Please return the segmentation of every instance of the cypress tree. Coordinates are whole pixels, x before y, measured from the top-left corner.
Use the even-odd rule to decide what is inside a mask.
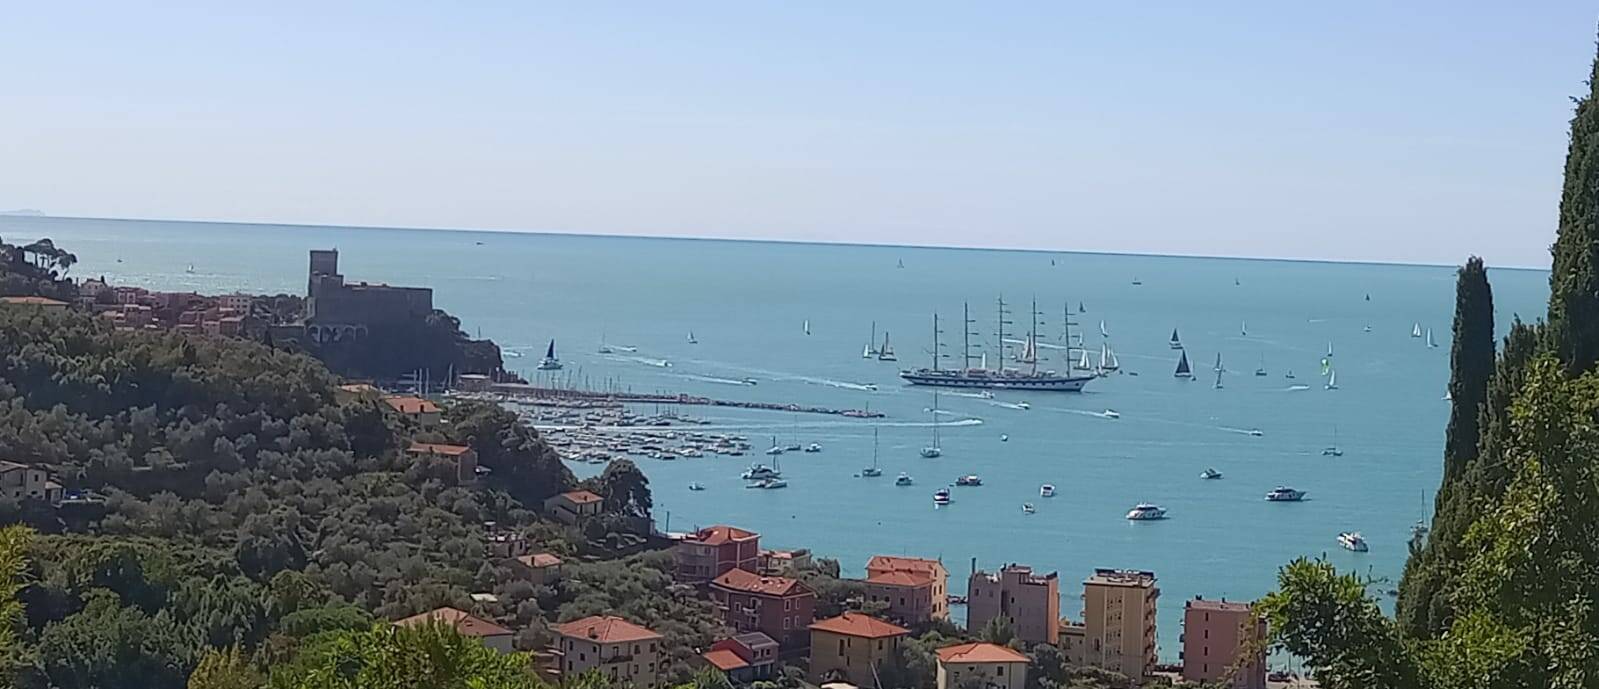
[[[1557,236],[1552,249],[1553,263],[1550,280],[1549,325],[1556,352],[1570,372],[1587,371],[1599,360],[1599,100],[1599,59],[1595,60],[1588,80],[1589,92],[1576,100],[1575,114],[1572,118]]]

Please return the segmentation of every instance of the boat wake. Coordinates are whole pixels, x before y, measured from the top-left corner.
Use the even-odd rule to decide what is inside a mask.
[[[1026,410],[1030,409],[1030,406],[1020,404],[995,401],[989,402],[994,406],[1016,410]]]
[[[678,376],[687,379],[710,383],[726,385],[747,386],[751,385],[750,381],[695,374],[682,374]]]
[[[1216,429],[1218,430],[1245,435],[1263,435],[1257,430],[1223,426],[1217,426]]]
[[[992,399],[992,394],[960,392],[943,392],[942,394],[946,396],[971,398],[976,399]]]
[[[672,366],[670,361],[663,359],[656,359],[644,357],[626,356],[602,355],[611,360],[636,363],[661,368],[667,368]]]
[[[874,384],[866,384],[846,382],[820,378],[816,378],[800,376],[796,376],[792,378],[811,384],[861,391],[876,391],[878,387]]]
[[[1310,385],[1298,384],[1294,384],[1296,385],[1291,385],[1284,389],[1284,391],[1304,391],[1310,389]]]
[[[1072,414],[1094,418],[1109,419],[1118,418],[1119,415],[1114,416],[1103,411],[1099,412],[1075,409],[1048,407],[1042,409],[1049,411]]]
[[[943,409],[935,409],[928,407],[923,409],[924,413],[930,413],[945,416],[952,416],[956,415],[956,412]]]

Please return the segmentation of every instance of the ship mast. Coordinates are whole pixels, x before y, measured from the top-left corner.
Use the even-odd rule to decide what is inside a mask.
[[[1063,304],[1063,327],[1065,351],[1066,369],[1066,373],[1067,377],[1071,377],[1074,364],[1071,353],[1070,315],[1069,300]]]
[[[963,301],[963,364],[962,371],[969,371],[971,368],[971,351],[970,337],[972,334],[971,329],[975,322],[969,317],[969,304]]]
[[[997,327],[996,360],[997,358],[996,370],[1000,372],[1004,370],[1004,360],[1005,334],[1004,325],[1011,323],[1005,319],[1008,312],[1005,307],[1005,302],[1001,294],[997,300],[998,307],[997,318]]]
[[[1027,356],[1030,356],[1031,372],[1033,375],[1037,375],[1037,363],[1039,356],[1037,349],[1037,344],[1038,314],[1035,295],[1031,302],[1030,314],[1031,316],[1031,329],[1025,351]]]
[[[932,370],[936,371],[940,370],[939,360],[940,358],[940,345],[939,338],[940,332],[938,320],[938,315],[935,311],[933,315],[933,338],[932,361]]]

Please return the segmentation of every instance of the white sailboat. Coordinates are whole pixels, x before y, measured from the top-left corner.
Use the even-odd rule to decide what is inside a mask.
[[[1183,346],[1179,337],[1178,330],[1174,327],[1170,338],[1169,345],[1170,349],[1183,349]]]
[[[1099,329],[1102,337],[1108,338],[1109,336],[1105,323],[1102,319],[1099,324]]]
[[[1419,322],[1413,323],[1413,328],[1411,333],[1411,337],[1416,338],[1420,338],[1423,336],[1422,329]]]
[[[1173,376],[1180,379],[1192,379],[1192,373],[1189,362],[1186,356],[1186,350],[1180,354],[1180,358]]]
[[[803,331],[805,335],[811,335],[811,330],[809,322],[807,318],[803,323]]]
[[[885,331],[884,339],[881,346],[878,351],[877,358],[881,361],[897,361],[897,357],[889,341],[889,333]]]
[[[1331,370],[1329,373],[1329,377],[1327,382],[1325,385],[1325,389],[1330,390],[1337,390],[1338,386],[1336,378],[1336,370]]]
[[[1077,363],[1077,368],[1085,372],[1093,370],[1093,365],[1088,351],[1085,348],[1082,352],[1081,357]]]
[[[1338,434],[1336,425],[1333,429],[1332,443],[1328,446],[1323,448],[1321,452],[1323,456],[1339,457],[1343,456],[1343,452],[1337,441]]]
[[[1264,353],[1261,353],[1260,366],[1255,371],[1255,376],[1260,377],[1268,376],[1268,373],[1265,364],[1265,360]]]
[[[1329,359],[1334,356],[1333,344],[1329,341],[1327,351],[1325,356]]]
[[[690,344],[698,344],[698,340],[691,329],[688,334],[687,341]]]
[[[1214,366],[1214,371],[1221,372],[1225,370],[1223,363],[1222,353],[1218,352],[1216,358]]]
[[[1429,348],[1434,348],[1438,347],[1437,343],[1434,341],[1433,336],[1432,329],[1429,327],[1426,331],[1426,346]]]
[[[871,334],[865,346],[863,353],[863,358],[871,358],[877,356],[878,352],[874,347],[876,341],[875,326],[875,321],[872,321],[871,328]]]
[[[931,445],[925,447],[920,450],[920,455],[924,458],[936,458],[942,455],[939,435],[938,398],[936,390],[933,396],[933,404],[931,409],[932,421],[932,436]]]
[[[1224,387],[1222,382],[1223,372],[1220,368],[1216,372],[1216,378],[1213,387],[1215,389],[1221,389]]]
[[[880,477],[882,473],[878,465],[878,430],[874,425],[873,434],[873,459],[871,467],[862,469],[860,476],[864,477]]]
[[[1119,365],[1113,351],[1109,348],[1108,343],[1102,343],[1099,362],[1099,369],[1103,372],[1113,372],[1119,369]]]
[[[1241,322],[1241,336],[1248,336],[1247,326],[1247,322]]]

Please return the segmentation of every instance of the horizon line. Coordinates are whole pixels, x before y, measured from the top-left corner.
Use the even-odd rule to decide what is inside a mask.
[[[337,229],[371,231],[437,232],[442,233],[540,235],[564,237],[740,242],[851,247],[990,251],[1023,253],[1166,258],[1181,258],[1211,260],[1308,263],[1431,268],[1459,268],[1465,263],[1411,262],[1397,260],[1254,256],[1070,249],[1052,249],[946,244],[898,244],[879,242],[730,237],[694,235],[659,235],[549,230],[329,224],[312,223],[158,218],[131,218],[38,214],[7,214],[0,214],[0,218],[80,220],[131,222],[231,225],[276,227]],[[1498,270],[1550,272],[1553,268],[1494,264],[1485,262],[1486,267]]]

